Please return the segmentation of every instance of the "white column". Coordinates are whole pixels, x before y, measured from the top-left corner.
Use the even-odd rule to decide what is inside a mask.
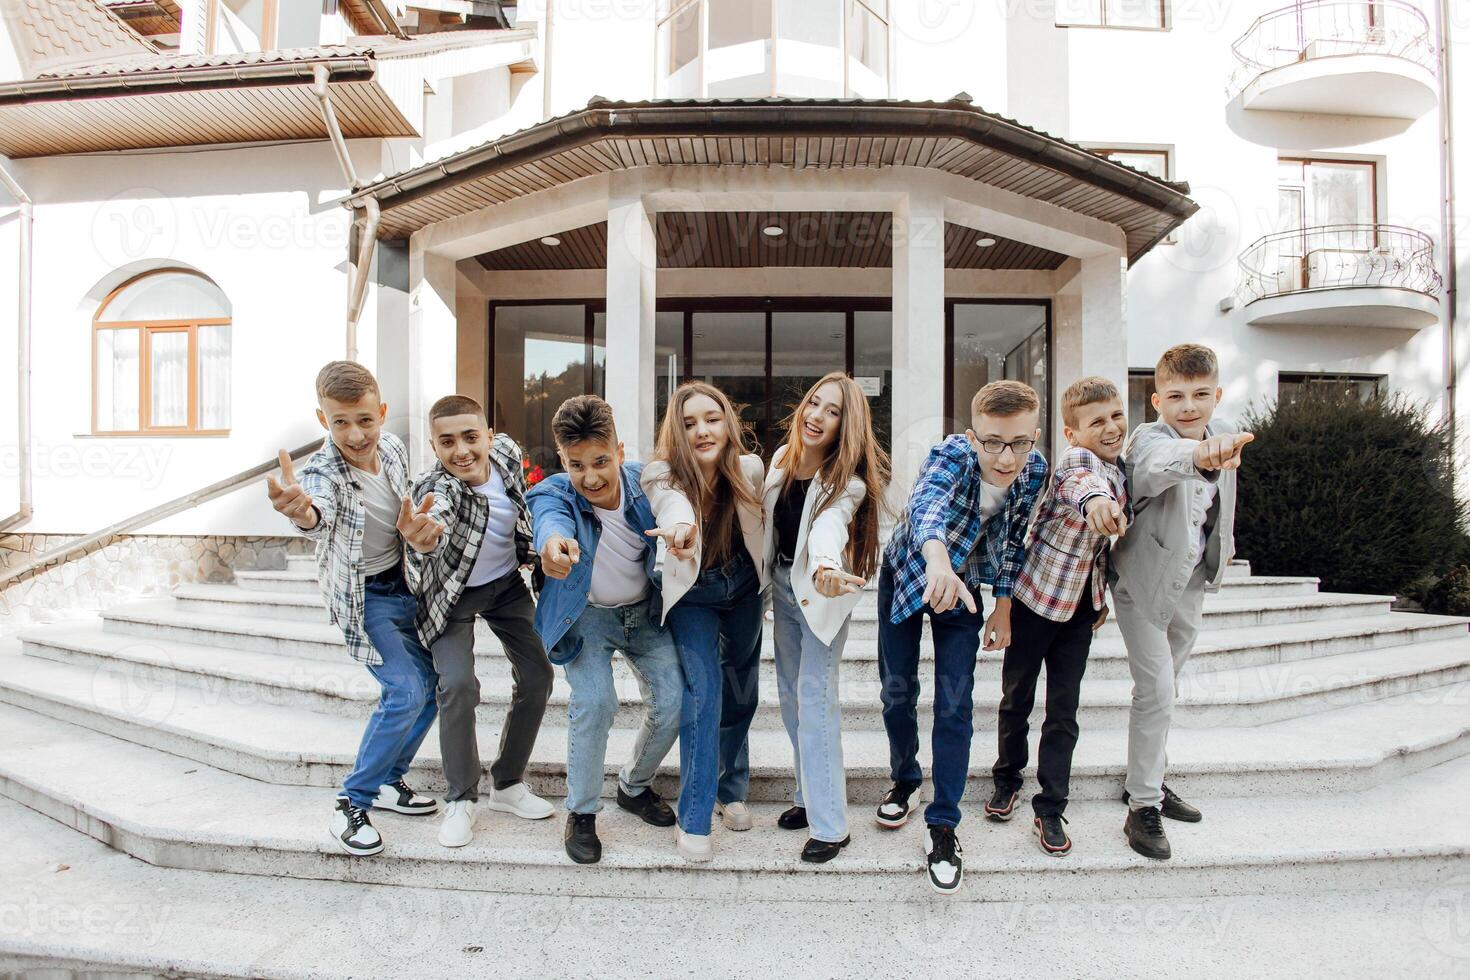
[[[936,194],[909,194],[893,212],[892,284],[892,346],[893,350],[892,441],[893,476],[890,500],[901,508],[927,451],[943,437],[947,408],[944,404],[944,295],[943,202]]]
[[[407,392],[407,405],[389,407],[390,415],[406,417],[411,468],[416,473],[429,464],[433,457],[429,440],[428,411],[437,399],[456,392],[456,359],[457,337],[456,310],[456,264],[454,260],[425,250],[416,235],[410,244],[409,280],[410,302],[405,360],[406,385],[397,386]]]
[[[613,408],[617,430],[630,459],[650,460],[655,441],[655,367],[654,362],[656,279],[656,245],[653,218],[635,187],[613,192],[607,211],[606,349],[606,398]]]
[[[1064,446],[1059,400],[1063,390],[1081,377],[1092,375],[1108,378],[1117,385],[1126,405],[1128,369],[1125,299],[1126,255],[1120,251],[1111,251],[1098,255],[1079,259],[1078,273],[1057,293],[1053,313],[1053,369],[1051,407],[1053,446]],[[1140,420],[1129,419],[1130,428]]]

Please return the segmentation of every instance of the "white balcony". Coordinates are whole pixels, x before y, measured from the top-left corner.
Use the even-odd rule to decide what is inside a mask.
[[[1441,277],[1435,267],[1433,244],[1429,237],[1413,229],[1385,224],[1343,224],[1296,229],[1264,236],[1246,249],[1239,258],[1241,277],[1236,296],[1243,305],[1247,323],[1259,326],[1292,325],[1420,329],[1438,321]]]
[[[1307,0],[1263,15],[1231,46],[1238,65],[1230,81],[1231,108],[1253,112],[1282,112],[1405,120],[1414,120],[1433,110],[1437,101],[1437,50],[1429,24],[1421,10],[1404,0]]]

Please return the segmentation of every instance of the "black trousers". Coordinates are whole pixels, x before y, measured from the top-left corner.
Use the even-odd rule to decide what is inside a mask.
[[[1062,623],[1041,617],[1019,600],[1013,602],[1011,619],[1012,637],[1004,656],[998,730],[998,757],[992,772],[997,788],[1017,791],[1023,783],[1022,774],[1028,760],[1029,717],[1033,709],[1038,679],[1043,663],[1046,669],[1046,706],[1038,754],[1037,776],[1040,790],[1031,801],[1036,815],[1061,814],[1066,808],[1072,757],[1079,734],[1077,715],[1081,685],[1093,635],[1092,626],[1100,612],[1092,607],[1090,581],[1072,618]]]

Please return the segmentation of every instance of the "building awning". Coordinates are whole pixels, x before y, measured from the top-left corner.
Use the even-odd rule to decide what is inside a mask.
[[[1125,231],[1129,261],[1136,260],[1198,209],[1185,182],[1164,180],[972,105],[963,94],[945,103],[892,100],[763,98],[618,101],[595,98],[584,108],[369,184],[346,201],[352,205],[374,196],[382,209],[379,238],[402,239],[427,225],[596,174],[643,166],[780,166],[798,169],[844,169],[913,166],[945,171],[1108,222]]]

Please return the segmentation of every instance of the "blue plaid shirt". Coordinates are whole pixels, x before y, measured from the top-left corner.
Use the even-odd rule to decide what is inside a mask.
[[[1029,516],[1044,484],[1048,465],[1042,453],[1033,449],[1006,495],[998,519],[983,524],[980,462],[964,435],[952,435],[930,451],[917,477],[904,514],[885,549],[884,560],[894,572],[894,596],[889,618],[895,625],[920,610],[926,582],[926,563],[921,548],[928,539],[943,539],[953,567],[972,591],[984,583],[992,586],[996,598],[1009,597],[1024,560],[1024,539]]]

